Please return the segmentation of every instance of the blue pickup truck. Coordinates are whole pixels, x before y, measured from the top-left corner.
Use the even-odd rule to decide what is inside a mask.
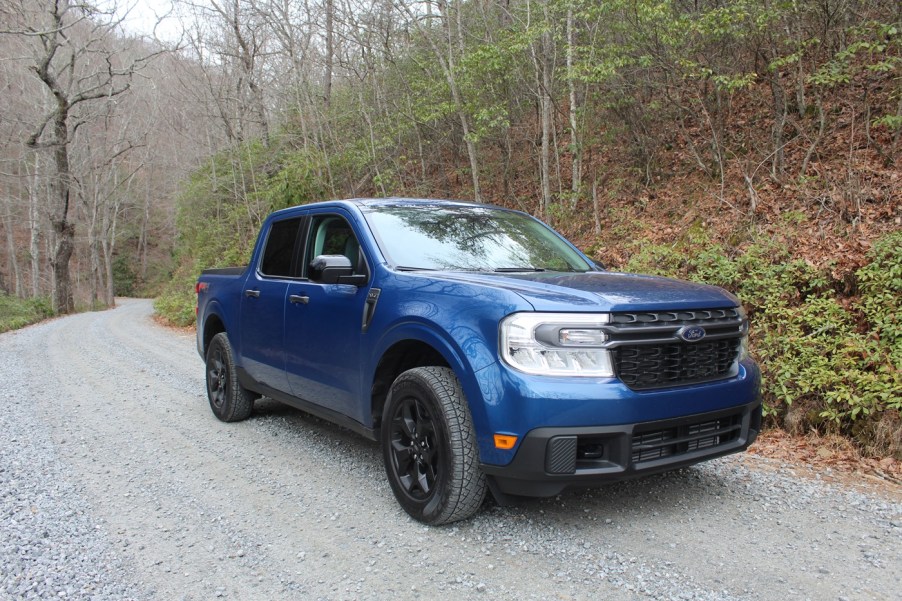
[[[761,429],[760,374],[747,349],[748,320],[737,298],[719,288],[672,279],[608,272],[540,221],[522,212],[471,203],[408,199],[367,199],[317,203],[276,211],[265,220],[248,267],[204,270],[197,284],[197,348],[205,363],[209,404],[218,419],[229,422],[248,418],[257,397],[270,397],[344,426],[381,444],[388,481],[400,505],[417,520],[437,525],[469,517],[480,507],[488,490],[502,505],[519,496],[552,496],[569,487],[583,487],[667,470],[747,449]]]

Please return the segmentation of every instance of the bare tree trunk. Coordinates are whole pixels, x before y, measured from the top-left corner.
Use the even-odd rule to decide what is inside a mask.
[[[568,113],[570,127],[572,155],[571,180],[571,191],[573,195],[572,201],[575,206],[581,189],[582,171],[582,145],[581,132],[578,126],[577,114],[579,110],[576,86],[573,73],[574,37],[574,17],[572,4],[567,11],[567,40],[566,59],[569,100],[569,109]]]
[[[469,159],[474,192],[474,200],[482,203],[479,175],[478,154],[475,142],[470,134],[469,121],[454,73],[455,68],[454,59],[454,52],[452,47],[451,36],[452,25],[448,15],[444,20],[448,29],[449,44],[448,49],[448,66],[446,74],[461,125]],[[464,54],[463,27],[461,20],[461,8],[462,0],[456,0],[456,19],[457,23],[456,38],[459,53]]]
[[[137,250],[140,258],[140,279],[143,283],[147,276],[148,232],[150,217],[150,205],[151,185],[153,170],[151,168],[145,181],[145,186],[140,230]]]
[[[371,158],[375,175],[374,180],[380,191],[383,196],[387,196],[387,192],[384,183],[382,175],[380,171],[379,162],[377,155],[375,135],[371,118],[365,107],[366,107],[363,97],[361,88],[360,93],[360,101],[361,113],[367,125],[369,135]]]
[[[42,202],[41,201],[46,189],[42,184],[41,173],[41,152],[35,152],[35,164],[31,187],[29,191],[29,221],[30,241],[29,245],[31,266],[31,294],[34,298],[39,297],[41,292],[40,279],[40,231],[41,227],[40,220]]]
[[[96,234],[89,234],[90,266],[90,305],[91,309],[96,309],[100,307],[99,302],[100,290],[103,285],[100,258],[99,241]]]
[[[92,310],[98,308],[99,291],[102,284],[101,279],[100,253],[99,252],[98,218],[99,202],[96,182],[92,189],[92,197],[89,203],[87,198],[83,197],[83,205],[88,217],[88,243],[90,267],[90,306]]]
[[[773,131],[773,140],[774,148],[771,173],[773,178],[778,181],[783,178],[784,170],[784,133],[787,114],[785,95],[781,82],[779,80],[779,72],[775,70],[771,73],[770,82],[773,100],[773,116],[774,120]]]
[[[49,182],[51,238],[53,250],[50,260],[51,274],[51,300],[53,311],[60,314],[71,313],[74,309],[74,300],[70,277],[70,262],[74,249],[74,239],[75,227],[69,218],[71,186],[71,177],[68,152],[68,103],[60,99],[55,119],[54,130],[55,145],[52,151],[52,155],[55,173]]]
[[[2,207],[3,213],[3,225],[6,233],[7,251],[7,259],[8,269],[13,278],[13,290],[11,290],[17,297],[24,297],[24,290],[21,272],[18,261],[17,250],[13,226],[14,220],[11,214],[12,206],[12,200],[11,195],[7,194],[6,198],[8,202],[7,206]]]
[[[103,253],[103,262],[105,277],[104,299],[106,306],[111,307],[115,306],[115,284],[113,274],[113,256],[115,248],[116,240],[118,216],[120,208],[120,202],[116,201],[109,207],[104,215],[103,224],[103,236],[101,242],[101,249]]]
[[[534,43],[531,48],[539,106],[539,115],[541,130],[540,163],[540,181],[541,193],[540,206],[542,215],[547,218],[552,199],[550,170],[551,166],[551,146],[553,110],[551,95],[552,86],[549,59],[551,48],[551,33],[546,27],[550,27],[547,2],[543,6],[546,29],[541,35],[541,57],[538,53]]]
[[[819,128],[818,133],[809,146],[807,150],[800,169],[798,177],[800,179],[806,175],[810,160],[821,141],[824,135],[826,127],[826,116],[823,107],[822,100],[819,96],[816,100],[816,104],[819,120]]]
[[[326,108],[329,109],[331,105],[334,51],[333,32],[334,0],[325,0],[326,21],[325,25],[326,45],[326,71],[324,81],[324,99]]]
[[[600,207],[598,192],[598,180],[593,178],[592,185],[592,199],[593,205],[594,227],[595,234],[600,236],[601,232]]]

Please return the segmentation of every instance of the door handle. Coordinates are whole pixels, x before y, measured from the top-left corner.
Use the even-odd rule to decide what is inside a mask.
[[[309,300],[309,296],[295,295],[289,295],[289,301],[293,304],[308,304]]]
[[[250,297],[259,298],[260,296],[260,291],[258,290],[249,289],[245,290],[245,297]]]

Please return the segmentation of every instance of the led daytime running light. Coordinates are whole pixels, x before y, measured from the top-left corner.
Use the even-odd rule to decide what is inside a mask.
[[[608,338],[600,328],[610,321],[609,314],[526,313],[516,313],[504,319],[500,327],[501,358],[513,368],[528,374],[557,376],[614,377],[610,351],[598,347]]]

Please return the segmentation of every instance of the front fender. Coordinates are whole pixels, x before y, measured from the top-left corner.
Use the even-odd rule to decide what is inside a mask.
[[[487,364],[493,363],[492,352],[479,333],[462,325],[451,329],[457,337],[452,337],[450,333],[436,324],[425,321],[414,320],[396,323],[385,332],[374,346],[371,363],[368,368],[368,382],[374,381],[381,360],[390,349],[399,343],[413,341],[428,345],[441,355],[457,377],[465,394],[477,434],[481,438],[487,427],[488,419],[481,389],[476,378],[476,372]]]

